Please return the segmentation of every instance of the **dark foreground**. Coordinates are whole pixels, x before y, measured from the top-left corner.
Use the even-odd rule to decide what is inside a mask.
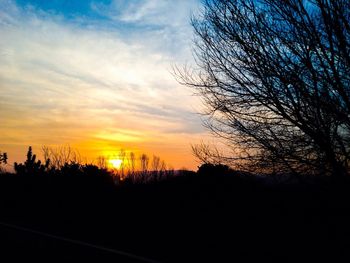
[[[145,262],[149,259],[160,262],[296,262],[308,261],[350,262],[350,183],[333,184],[328,179],[291,184],[285,183],[266,184],[258,180],[229,175],[190,174],[147,185],[126,185],[116,189],[109,179],[97,180],[64,177],[60,178],[20,176],[0,176],[0,250],[2,258],[9,256],[13,261],[21,259],[46,260],[47,262],[69,260],[101,262],[107,261],[122,262]]]

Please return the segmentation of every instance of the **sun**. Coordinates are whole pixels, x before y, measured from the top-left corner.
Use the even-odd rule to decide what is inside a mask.
[[[120,169],[120,168],[122,164],[122,160],[118,159],[111,159],[110,158],[109,163],[113,169]]]

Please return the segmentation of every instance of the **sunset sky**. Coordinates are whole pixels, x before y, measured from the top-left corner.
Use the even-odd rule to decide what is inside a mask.
[[[191,153],[190,145],[208,137],[208,133],[203,127],[199,113],[202,106],[198,97],[193,96],[193,91],[177,83],[172,73],[172,65],[194,64],[191,51],[193,35],[190,20],[190,15],[199,11],[200,0],[141,0],[130,1],[122,0],[33,0],[23,1],[0,0],[0,151],[8,153],[10,163],[24,160],[29,144],[33,146],[34,152],[40,153],[42,145],[54,146],[70,144],[91,162],[100,155],[111,155],[122,149],[138,153],[156,154],[176,168],[196,169],[197,164]]]

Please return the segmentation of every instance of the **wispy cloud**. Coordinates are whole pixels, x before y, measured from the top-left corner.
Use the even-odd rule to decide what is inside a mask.
[[[166,26],[173,26],[171,27],[183,26],[187,24],[191,13],[197,11],[199,5],[198,0],[181,0],[177,1],[169,0],[139,0],[133,1],[119,0],[115,0],[108,4],[104,4],[93,2],[91,5],[94,10],[113,19],[133,23],[138,23],[143,25]]]
[[[77,145],[99,145],[94,153],[101,151],[108,141],[115,147],[118,142],[120,146],[135,148],[140,147],[147,151],[157,150],[167,147],[179,150],[173,154],[186,151],[190,143],[205,132],[195,111],[200,107],[197,99],[191,96],[192,92],[177,83],[169,72],[172,63],[181,63],[186,60],[191,60],[189,41],[191,36],[187,35],[190,30],[188,13],[198,5],[197,1],[135,1],[114,1],[108,5],[91,2],[91,7],[111,20],[115,25],[96,20],[90,21],[83,17],[78,17],[74,20],[66,20],[63,14],[43,11],[34,6],[17,6],[15,2],[0,0],[0,113],[0,121],[1,147],[6,147],[15,153],[16,145],[22,145],[21,150],[29,144],[39,145],[48,144],[70,143]],[[188,159],[188,155],[182,159]]]

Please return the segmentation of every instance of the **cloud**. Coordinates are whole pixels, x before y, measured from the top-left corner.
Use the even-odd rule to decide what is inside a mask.
[[[190,48],[192,41],[192,29],[190,25],[190,18],[192,14],[197,14],[200,9],[200,0],[137,0],[133,1],[121,0],[114,0],[108,4],[92,2],[91,7],[99,14],[119,24],[121,23],[123,27],[128,29],[127,33],[132,40],[134,36],[142,40],[145,45],[156,50],[161,50],[168,55],[172,54],[176,54],[178,59],[187,60],[191,57]]]
[[[189,45],[182,45],[189,40],[182,33],[190,31],[189,25],[184,22],[190,7],[197,1],[180,1],[175,9],[174,1],[144,1],[138,5],[116,0],[108,6],[94,2],[90,5],[101,13],[111,8],[107,15],[115,19],[116,26],[95,20],[90,23],[82,17],[75,21],[67,20],[60,14],[47,13],[34,7],[21,7],[10,1],[0,0],[0,94],[0,100],[2,145],[19,144],[56,144],[70,142],[80,144],[100,139],[128,143],[152,144],[158,149],[165,145],[159,139],[165,140],[169,147],[178,143],[185,147],[189,147],[189,143],[204,133],[201,123],[194,110],[200,108],[198,100],[191,95],[192,91],[178,84],[169,72],[172,63],[181,63],[185,60],[191,60]],[[129,23],[135,25],[127,30],[119,28],[123,25],[117,23]],[[142,31],[138,28],[137,24],[142,24]],[[144,25],[152,25],[148,30]],[[179,138],[179,134],[186,135]]]
[[[154,0],[136,1],[114,0],[109,7],[109,15],[117,19],[125,22],[143,24],[141,25],[170,26],[174,27],[181,26],[188,26],[190,16],[198,7],[198,0],[181,0],[177,1],[167,0]]]

